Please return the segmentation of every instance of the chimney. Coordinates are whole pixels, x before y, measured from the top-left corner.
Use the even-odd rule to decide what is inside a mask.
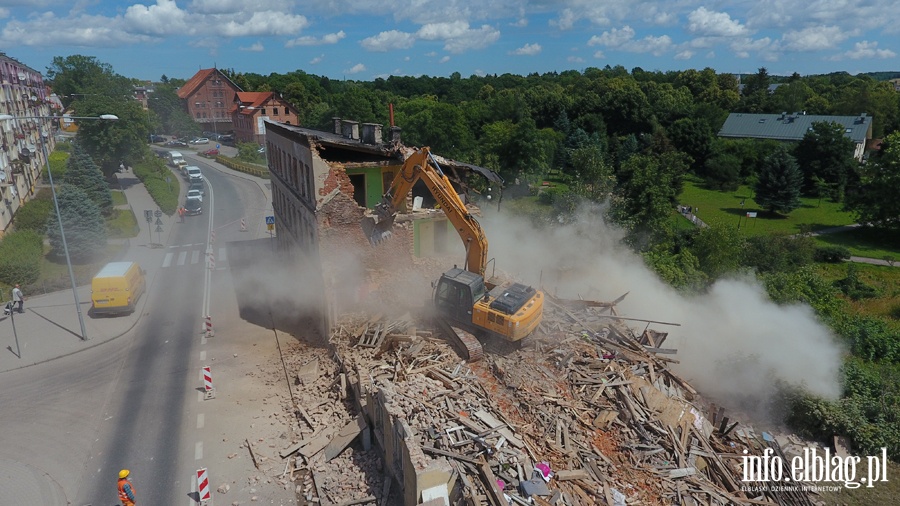
[[[363,123],[361,126],[361,139],[363,143],[374,145],[378,145],[382,143],[382,125],[374,123]]]
[[[390,128],[391,138],[391,142],[394,143],[398,143],[398,145],[401,141],[401,128],[397,126],[391,126]]]
[[[332,120],[333,120],[334,128],[334,134],[338,135],[342,135],[341,118],[339,117],[333,117]]]
[[[342,130],[341,135],[346,138],[353,140],[359,140],[359,123],[360,122],[356,121],[347,120],[342,122]]]

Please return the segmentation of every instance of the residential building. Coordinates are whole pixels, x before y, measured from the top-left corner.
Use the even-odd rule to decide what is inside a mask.
[[[814,123],[825,122],[834,122],[840,124],[844,129],[845,136],[854,141],[854,157],[861,161],[866,151],[867,142],[872,138],[872,117],[864,113],[854,116],[842,116],[808,115],[804,112],[796,113],[789,113],[783,112],[779,114],[765,114],[731,113],[718,133],[718,137],[737,138],[768,139],[789,142],[799,142],[811,130]]]
[[[35,188],[46,160],[42,148],[42,140],[49,154],[55,146],[53,122],[47,117],[51,115],[51,103],[48,99],[48,90],[44,85],[41,73],[0,52],[0,114],[10,115],[15,118],[0,122],[0,200],[0,236],[7,231],[17,210],[35,195]]]
[[[255,142],[261,145],[265,144],[265,136],[266,132],[265,125],[266,121],[294,125],[299,125],[299,117],[296,109],[280,96],[276,96],[274,92],[237,92],[235,96],[233,106],[230,111],[233,126],[235,142]]]
[[[217,132],[227,132],[232,130],[232,118],[229,111],[234,101],[236,93],[242,91],[239,86],[232,81],[222,72],[216,68],[200,70],[177,91],[178,96],[183,102],[187,113],[206,130]]]

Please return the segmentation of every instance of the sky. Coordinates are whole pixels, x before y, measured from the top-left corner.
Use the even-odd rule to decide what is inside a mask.
[[[763,66],[773,75],[900,71],[900,12],[893,0],[760,0],[752,1],[638,0],[328,0],[316,3],[305,0],[161,0],[141,3],[130,0],[0,0],[0,51],[45,74],[54,56],[91,55],[125,77],[158,81],[161,76],[188,79],[200,69],[215,67],[265,75],[299,70],[328,78],[367,81],[392,76],[432,76],[540,73],[621,65],[629,71],[637,67],[650,71],[714,68],[719,73],[754,73]]]

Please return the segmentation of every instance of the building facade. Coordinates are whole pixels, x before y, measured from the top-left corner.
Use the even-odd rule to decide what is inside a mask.
[[[299,125],[299,115],[295,108],[280,96],[276,96],[274,92],[237,92],[230,112],[232,119],[235,142],[254,142],[264,146],[266,133],[265,125],[267,121],[292,125]]]
[[[187,113],[206,130],[220,133],[233,131],[232,120],[230,110],[237,94],[242,89],[218,69],[212,68],[200,70],[177,91],[178,96],[182,101]]]
[[[0,207],[0,235],[7,232],[18,209],[34,196],[37,183],[46,161],[43,146],[48,154],[54,147],[54,124],[49,117],[52,113],[47,89],[39,72],[0,52],[0,114],[12,116],[12,119],[0,120]]]

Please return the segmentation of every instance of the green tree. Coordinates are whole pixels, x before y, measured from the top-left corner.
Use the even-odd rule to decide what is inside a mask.
[[[642,251],[656,238],[663,235],[666,230],[668,219],[675,205],[677,195],[676,188],[679,184],[676,180],[681,177],[673,169],[662,164],[657,157],[646,155],[634,155],[624,162],[618,174],[618,186],[612,199],[610,215],[613,220],[629,232],[628,242]]]
[[[29,201],[24,205],[18,209],[14,217],[15,230],[19,231],[24,230],[28,230],[36,232],[42,236],[45,234],[47,221],[53,209],[53,204],[51,198],[42,194],[46,191],[49,195],[49,190],[42,190],[35,199]]]
[[[747,76],[744,80],[744,86],[741,95],[741,101],[740,108],[741,112],[756,113],[762,113],[769,112],[771,107],[770,102],[769,86],[771,83],[771,79],[766,68],[761,66],[756,74]]]
[[[100,169],[93,161],[89,154],[82,148],[79,142],[74,142],[71,154],[67,161],[67,168],[62,182],[75,186],[85,191],[89,197],[97,206],[103,215],[108,215],[112,212],[113,206],[112,195]]]
[[[607,161],[599,145],[595,144],[585,144],[584,146],[576,149],[571,153],[571,159],[575,174],[576,192],[580,195],[594,201],[605,201],[614,188],[616,182],[614,169]]]
[[[57,198],[65,234],[66,242],[70,256],[74,261],[88,261],[93,258],[95,254],[104,250],[106,246],[106,232],[104,220],[99,209],[84,190],[71,185],[62,185],[57,193]],[[64,255],[64,249],[57,216],[54,212],[50,217],[47,227],[47,233],[51,249],[49,254],[61,259]]]
[[[766,158],[760,169],[755,187],[755,199],[758,204],[770,211],[787,214],[801,206],[800,194],[802,181],[802,175],[795,160],[785,147],[780,147]]]
[[[746,241],[743,249],[741,262],[743,266],[752,268],[758,273],[785,272],[793,272],[812,263],[814,258],[816,247],[814,239],[808,236],[783,234],[751,236]]]
[[[76,120],[79,127],[77,137],[83,148],[100,167],[105,176],[112,176],[123,161],[130,166],[148,154],[147,140],[149,136],[148,116],[139,103],[133,99],[104,96],[91,96],[79,101],[73,106],[77,116],[98,118],[102,115],[113,114],[119,120]]]
[[[683,118],[675,121],[667,131],[672,143],[692,158],[692,167],[697,175],[702,175],[708,158],[711,152],[711,147],[715,137],[712,128],[703,119]]]
[[[121,99],[131,98],[133,93],[131,80],[115,73],[111,65],[99,61],[95,56],[71,55],[66,57],[54,57],[46,73],[49,82],[55,91],[61,98],[65,107],[69,107],[74,103],[94,97],[103,96]]]
[[[877,155],[870,158],[867,164],[862,167],[862,181],[858,190],[850,193],[847,200],[847,205],[856,215],[859,222],[896,231],[900,230],[900,201],[896,194],[900,184],[900,132],[893,132],[884,141],[882,151]]]
[[[17,283],[28,284],[36,282],[40,275],[40,267],[43,255],[42,249],[43,243],[43,236],[38,232],[31,230],[18,230],[7,234],[0,241],[0,281],[10,285]]]
[[[735,227],[715,224],[702,228],[696,235],[689,249],[698,260],[699,267],[710,279],[715,280],[726,274],[736,271],[740,264],[745,243],[738,233]]]
[[[818,177],[833,187],[832,198],[838,202],[842,201],[848,185],[855,183],[857,162],[854,158],[854,142],[844,134],[844,127],[835,122],[815,122],[797,146],[794,153],[803,175],[803,192],[811,195],[814,191],[814,177]]]

